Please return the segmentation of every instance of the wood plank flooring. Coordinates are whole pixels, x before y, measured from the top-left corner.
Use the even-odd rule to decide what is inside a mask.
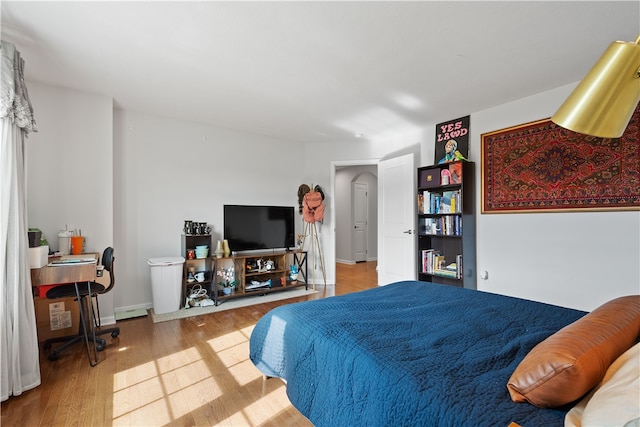
[[[267,303],[195,317],[154,324],[149,316],[116,322],[121,330],[120,336],[113,340],[107,335],[107,347],[100,355],[98,367],[90,368],[84,347],[77,346],[64,352],[57,361],[49,362],[43,349],[40,354],[42,384],[38,387],[0,403],[1,426],[283,426],[310,426],[310,422],[289,403],[283,383],[278,379],[265,380],[248,358],[249,348],[248,339],[257,320],[269,310],[283,304],[358,291],[377,286],[376,262],[366,262],[353,265],[337,264],[336,285],[316,285],[319,294],[292,299]]]

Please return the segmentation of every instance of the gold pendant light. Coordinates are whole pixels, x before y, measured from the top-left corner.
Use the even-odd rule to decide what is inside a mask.
[[[614,41],[598,61],[553,116],[551,120],[558,125],[576,132],[599,137],[610,138],[617,138],[622,136],[640,100],[640,34],[634,43]]]

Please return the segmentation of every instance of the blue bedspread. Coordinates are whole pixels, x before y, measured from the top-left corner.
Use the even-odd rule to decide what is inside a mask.
[[[278,307],[265,315],[256,325],[250,340],[250,359],[265,375],[283,378],[287,383],[287,393],[293,405],[316,426],[506,426],[512,421],[524,426],[561,426],[567,409],[541,409],[526,403],[512,403],[506,387],[509,377],[523,358],[536,344],[563,327],[583,316],[585,312],[509,297],[448,286],[419,282],[400,282],[391,285],[351,294]]]

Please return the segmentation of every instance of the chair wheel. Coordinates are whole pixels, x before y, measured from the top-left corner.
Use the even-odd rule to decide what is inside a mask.
[[[119,334],[119,332],[118,331],[115,331],[111,332],[111,337],[113,338],[117,338]]]
[[[54,352],[54,353],[49,354],[48,356],[48,360],[50,361],[54,361],[58,359],[58,354]]]
[[[99,345],[96,345],[96,350],[99,351],[103,351],[105,348],[105,346],[101,344],[97,344]]]

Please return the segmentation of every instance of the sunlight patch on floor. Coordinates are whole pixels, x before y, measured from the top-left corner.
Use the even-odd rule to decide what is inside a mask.
[[[113,417],[112,426],[145,426],[150,425],[150,419],[154,425],[164,425],[168,424],[172,421],[172,417],[164,399],[160,399],[149,403],[134,410],[129,412],[123,413],[123,415],[118,417]]]
[[[113,395],[113,420],[126,414],[134,413],[142,408],[146,411],[150,410],[146,407],[164,398],[164,391],[159,377],[154,377],[115,392]]]
[[[187,387],[204,382],[211,383],[208,392],[213,394],[212,398],[214,398],[222,393],[220,388],[212,377],[211,373],[205,362],[202,360],[180,367],[169,373],[162,374],[163,381],[166,394],[174,393],[182,390]],[[170,382],[169,379],[173,377],[174,374],[178,379],[178,382]]]
[[[239,330],[248,340],[250,338],[251,334],[255,327],[255,324],[253,324]]]
[[[244,386],[254,381],[262,378],[262,374],[256,369],[254,364],[248,359],[247,359],[229,368],[228,368],[230,373],[234,378],[238,385]]]
[[[158,374],[154,360],[132,368],[126,369],[113,375],[114,393],[120,390],[134,386],[137,384],[148,380],[157,377]]]
[[[247,341],[240,343],[233,346],[217,352],[217,356],[226,368],[229,368],[247,359],[247,356],[249,352],[249,346]]]
[[[276,389],[250,404],[244,407],[242,411],[245,415],[251,421],[251,425],[262,425],[271,419],[272,415],[267,419],[263,418],[262,414],[268,413],[272,414],[275,412],[281,412],[287,410],[289,406],[289,402],[286,400],[278,399],[276,395],[280,393],[280,391]]]
[[[262,425],[272,417],[270,415],[266,420],[262,414],[268,413],[272,413],[273,408],[273,404],[271,396],[271,393],[257,400],[250,405],[244,407],[227,418],[220,421],[218,425],[227,426],[239,426]]]
[[[224,394],[219,388],[216,382],[213,378],[206,378],[187,386],[182,387],[175,393],[168,395],[167,399],[172,411],[173,419],[176,419],[185,415],[222,397]]]
[[[200,414],[204,416],[217,408],[235,412],[217,423],[221,425],[261,425],[270,421],[274,412],[287,411],[289,403],[281,387],[267,393],[263,385],[262,395],[256,393],[255,387],[262,379],[262,375],[249,359],[249,341],[253,326],[209,339],[207,344],[219,362],[212,363],[204,359],[202,353],[211,351],[200,346],[183,350],[114,374],[113,415],[113,425],[166,425],[178,421],[193,422],[192,415],[205,408]],[[244,407],[235,406],[237,392],[244,393],[249,392],[256,395],[256,400]],[[281,334],[285,322],[276,318],[275,322],[281,323]],[[262,414],[272,414],[266,417]]]
[[[158,358],[155,361],[161,374],[176,369],[180,368],[194,362],[203,360],[200,352],[194,347],[162,357]]]
[[[238,331],[235,331],[230,333],[219,336],[220,337],[213,338],[207,341],[213,350],[217,353],[247,341],[247,337],[242,333]]]
[[[197,349],[190,348],[123,371],[114,375],[113,416],[114,422],[132,425],[146,425],[152,419],[154,424],[163,424],[176,419],[192,411],[194,406],[202,406],[220,397],[223,393],[220,387],[214,378],[208,366]],[[141,422],[134,421],[140,418]]]

